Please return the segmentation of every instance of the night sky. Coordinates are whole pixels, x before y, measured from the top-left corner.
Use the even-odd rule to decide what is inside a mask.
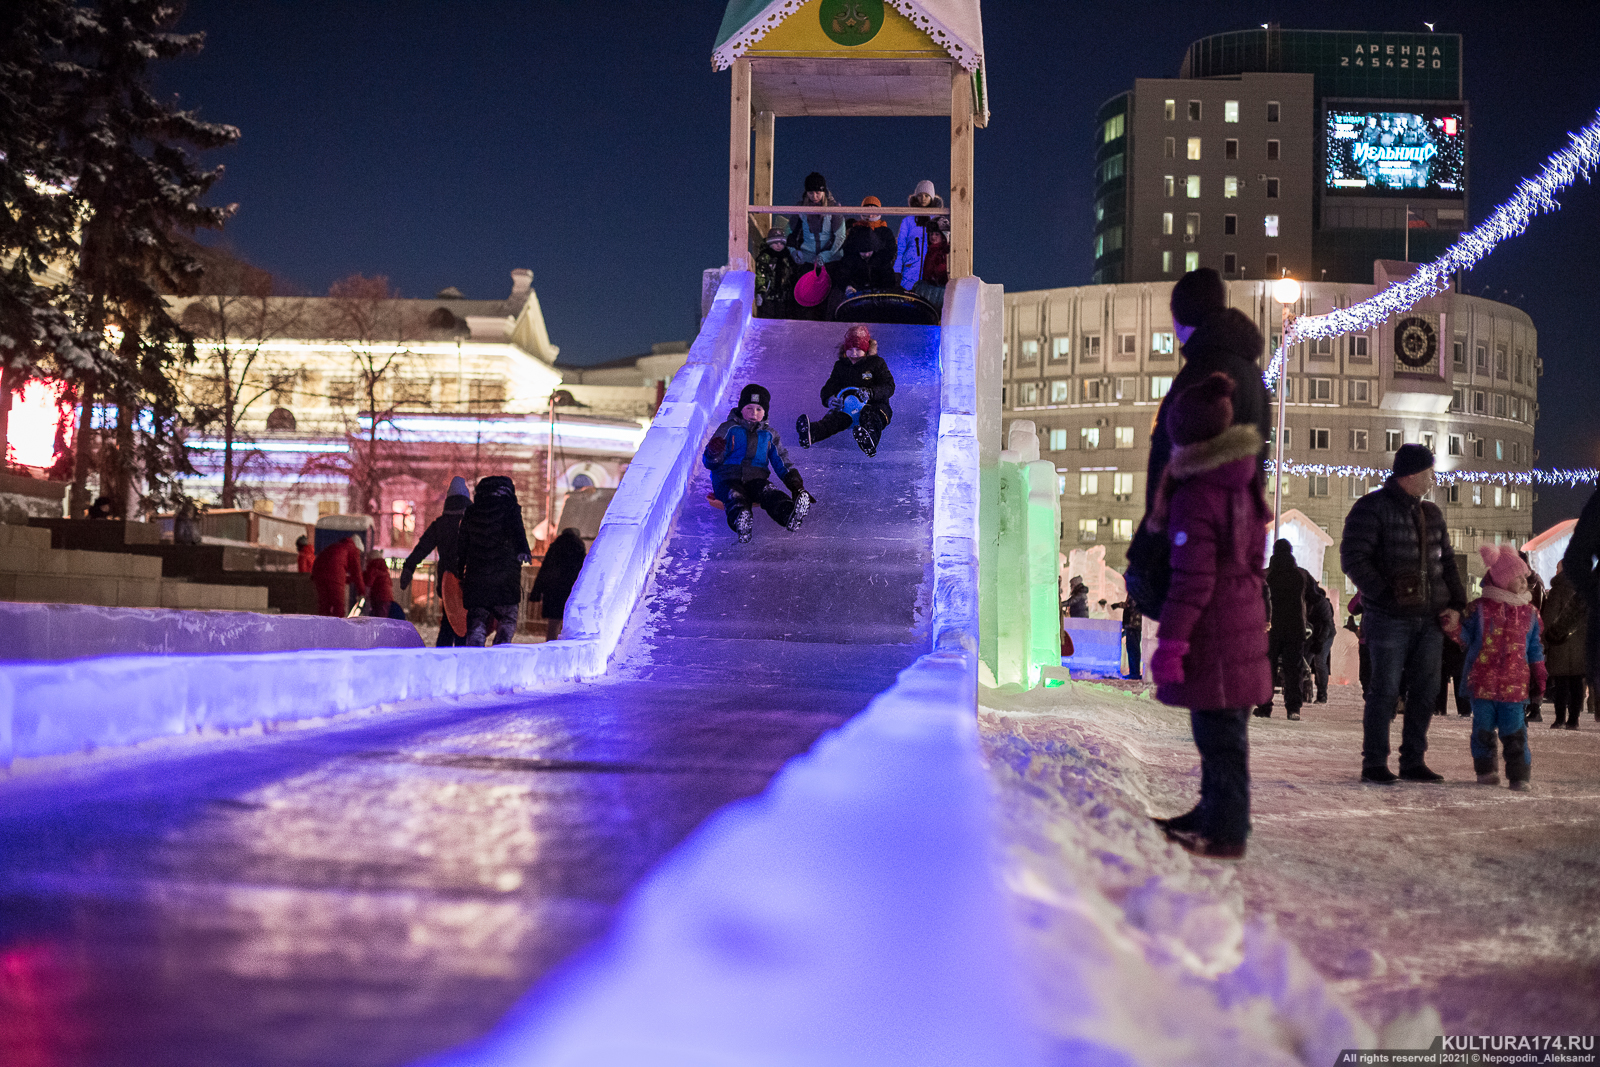
[[[208,157],[228,168],[213,197],[240,207],[221,240],[298,291],[317,294],[349,273],[386,274],[404,296],[428,296],[451,284],[473,299],[507,295],[510,269],[529,266],[562,362],[586,364],[646,351],[651,342],[690,339],[696,324],[700,271],[723,262],[729,74],[712,72],[709,58],[724,5],[500,2],[456,4],[191,0],[180,27],[208,33],[205,52],[158,69],[158,86],[207,118],[240,126],[242,141]],[[1412,2],[988,3],[984,39],[993,120],[976,138],[976,272],[1011,291],[1087,283],[1090,272],[1093,112],[1138,76],[1174,76],[1191,40],[1272,20],[1288,28],[1423,32],[1423,20],[1464,36],[1465,95],[1471,103],[1470,222],[1478,221],[1600,108],[1600,3]],[[1566,195],[1563,211],[1541,218],[1466,278],[1467,291],[1515,302],[1533,316],[1545,365],[1537,439],[1541,466],[1600,466],[1600,376],[1589,338],[1600,239],[1600,190],[1583,184]],[[845,204],[870,193],[900,204],[920,177],[948,189],[947,119],[788,119],[778,123],[776,200],[796,200],[805,173],[818,168]],[[1588,491],[1542,491],[1534,529],[1575,513]]]

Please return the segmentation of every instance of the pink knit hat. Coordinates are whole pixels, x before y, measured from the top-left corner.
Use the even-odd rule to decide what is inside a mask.
[[[1496,587],[1508,591],[1516,579],[1531,574],[1530,568],[1520,557],[1515,547],[1509,544],[1501,545],[1483,545],[1478,549],[1486,567],[1491,583]]]

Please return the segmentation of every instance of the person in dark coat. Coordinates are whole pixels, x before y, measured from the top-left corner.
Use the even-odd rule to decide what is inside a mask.
[[[803,413],[796,420],[797,438],[802,448],[807,448],[845,429],[850,429],[857,444],[868,457],[874,456],[883,432],[892,420],[892,410],[888,402],[895,392],[894,378],[887,364],[877,353],[877,344],[866,325],[856,323],[848,329],[829,377],[820,390],[820,398],[829,409],[828,414],[813,422]],[[853,421],[846,391],[859,393],[859,414]]]
[[[1327,703],[1328,686],[1331,669],[1331,652],[1337,632],[1337,625],[1332,601],[1315,577],[1301,568],[1307,584],[1307,621],[1310,632],[1307,648],[1307,658],[1315,682],[1315,703]]]
[[[1127,677],[1133,680],[1142,680],[1142,625],[1143,617],[1132,597],[1128,596],[1124,601],[1111,604],[1110,608],[1114,610],[1118,609],[1122,610],[1122,633],[1125,644],[1129,666],[1129,673]]]
[[[1151,664],[1157,699],[1169,705],[1188,707],[1194,739],[1201,758],[1200,802],[1193,811],[1157,823],[1186,850],[1217,858],[1242,859],[1249,831],[1248,721],[1251,707],[1271,699],[1272,683],[1268,664],[1260,532],[1270,514],[1263,497],[1259,473],[1262,438],[1254,426],[1236,424],[1230,401],[1236,389],[1231,378],[1219,372],[1184,391],[1170,407],[1170,424],[1175,445],[1147,520],[1170,542],[1172,579],[1160,619],[1159,642]]]
[[[1588,637],[1588,608],[1573,581],[1566,575],[1564,562],[1559,562],[1540,612],[1543,623],[1543,634],[1549,678],[1547,691],[1554,708],[1553,728],[1577,729],[1585,698],[1586,648]]]
[[[741,544],[750,542],[754,528],[753,508],[762,507],[773,521],[793,532],[799,529],[815,498],[805,490],[802,474],[793,467],[778,435],[765,422],[770,403],[770,391],[756,383],[747,383],[741,391],[738,402],[712,436],[702,454],[702,464],[711,471],[713,496],[723,505],[728,523]],[[770,484],[769,466],[788,487],[793,497]]]
[[[756,307],[756,317],[778,319],[789,317],[790,297],[800,270],[788,252],[785,233],[781,228],[774,227],[769,230],[765,244],[757,250],[754,260]]]
[[[465,478],[457,476],[451,479],[441,515],[430,523],[405,561],[400,578],[400,589],[409,589],[416,569],[431,553],[438,551],[438,564],[435,573],[441,577],[448,572],[456,572],[458,538],[461,520],[471,501]],[[453,647],[464,643],[464,635],[456,633],[450,624],[447,613],[441,611],[440,626],[436,640],[436,647]]]
[[[1579,596],[1587,606],[1587,629],[1584,647],[1585,669],[1590,692],[1590,706],[1596,719],[1600,721],[1600,706],[1595,703],[1595,694],[1600,691],[1600,570],[1596,562],[1600,552],[1600,490],[1596,490],[1583,509],[1562,560],[1563,571],[1572,582]]]
[[[1396,453],[1392,474],[1383,487],[1358,499],[1346,517],[1340,549],[1342,569],[1361,591],[1364,625],[1371,664],[1363,724],[1362,781],[1392,784],[1398,777],[1387,768],[1391,724],[1404,685],[1406,689],[1399,778],[1422,782],[1440,782],[1443,777],[1426,766],[1427,733],[1438,693],[1444,629],[1454,630],[1467,603],[1441,510],[1422,498],[1432,489],[1434,456],[1421,444],[1403,444]]]
[[[362,570],[362,553],[358,539],[352,534],[326,547],[316,555],[311,574],[318,600],[318,615],[344,619],[350,609],[346,593],[347,586],[353,588],[357,597],[366,595],[366,585]]]
[[[1079,576],[1075,576],[1070,579],[1069,597],[1066,603],[1069,618],[1090,618],[1088,603],[1089,589]]]
[[[565,606],[586,558],[586,549],[579,529],[570,527],[563,530],[546,552],[529,594],[529,602],[541,602],[541,616],[546,622],[546,641],[558,640],[562,628]]]
[[[1356,635],[1358,642],[1358,675],[1364,701],[1367,695],[1370,677],[1370,658],[1366,643],[1365,632],[1360,617],[1365,615],[1360,593],[1356,591],[1347,603],[1347,614],[1346,628]],[[1470,710],[1464,713],[1470,715]]]
[[[1543,580],[1532,568],[1531,562],[1525,551],[1517,550],[1517,554],[1528,569],[1528,583],[1531,602],[1536,612],[1541,612],[1546,592]],[[1525,722],[1543,722],[1541,707],[1544,692],[1535,690],[1531,695],[1525,710]]]
[[[511,641],[516,628],[521,599],[521,566],[532,561],[513,481],[504,475],[481,478],[474,491],[474,502],[465,510],[459,528],[455,572],[461,584],[463,601],[467,614],[467,631],[463,644],[481,649],[492,627],[496,645]]]
[[[895,238],[880,215],[865,215],[851,221],[841,251],[841,257],[835,266],[835,277],[841,299],[860,291],[899,291],[899,279],[894,267],[896,252]],[[863,208],[882,207],[877,197],[869,196],[862,201]]]
[[[1303,704],[1304,666],[1308,612],[1307,574],[1295,561],[1290,541],[1280,538],[1275,542],[1266,577],[1270,606],[1270,631],[1268,643],[1268,661],[1273,675],[1280,681],[1288,720],[1299,720]],[[1269,718],[1273,702],[1269,699],[1255,710],[1255,715]]]

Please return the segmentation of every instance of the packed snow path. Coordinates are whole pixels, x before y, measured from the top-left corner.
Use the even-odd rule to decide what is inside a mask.
[[[729,391],[754,379],[773,391],[772,421],[820,502],[796,535],[758,514],[754,543],[740,547],[696,478],[608,679],[531,699],[436,707],[358,724],[251,739],[168,744],[0,783],[0,1062],[111,1065],[392,1065],[448,1049],[483,1033],[543,974],[603,933],[621,900],[660,858],[715,809],[760,791],[782,764],[863,707],[928,647],[926,619],[937,398],[938,329],[875,327],[898,387],[882,449],[869,460],[844,433],[806,452],[792,441],[795,415],[823,413],[816,392],[831,366],[844,326],[755,322]]]

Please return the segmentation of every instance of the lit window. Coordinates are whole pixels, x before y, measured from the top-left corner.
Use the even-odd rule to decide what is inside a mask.
[[[1095,542],[1097,533],[1097,520],[1093,518],[1078,519],[1078,541],[1083,542]]]
[[[1236,198],[1238,194],[1238,180],[1236,176],[1229,175],[1224,177],[1223,184],[1223,192],[1224,198]]]
[[[1164,119],[1169,121],[1175,120],[1176,112],[1176,102],[1172,99],[1168,99],[1164,101]]]
[[[1172,270],[1172,255],[1171,251],[1162,251],[1162,270],[1163,274],[1170,274]]]
[[[1098,378],[1086,378],[1081,381],[1081,398],[1084,403],[1097,403],[1104,400],[1104,382]]]
[[[1266,157],[1268,161],[1277,161],[1280,157],[1280,141],[1276,139],[1269,139],[1266,143]]]
[[[1170,332],[1153,332],[1152,336],[1151,350],[1152,354],[1171,355],[1174,350],[1175,335]]]
[[[1198,252],[1187,252],[1185,255],[1185,271],[1188,272],[1199,269],[1199,256]]]
[[[1188,100],[1188,118],[1192,121],[1199,121],[1201,118],[1201,101],[1197,100]]]
[[[1471,502],[1473,506],[1482,506],[1483,500],[1482,486],[1479,484],[1473,484],[1471,488]]]
[[[1124,499],[1131,496],[1134,491],[1134,475],[1130,473],[1115,473],[1113,477],[1113,494],[1119,499]]]
[[[1108,143],[1122,136],[1125,129],[1125,114],[1117,114],[1108,119],[1104,125],[1103,142]]]
[[[1050,382],[1050,403],[1070,403],[1070,379],[1057,379]],[[1051,431],[1053,435],[1058,431]],[[1060,447],[1066,447],[1064,443]]]
[[[1191,243],[1198,237],[1200,229],[1200,215],[1197,213],[1187,213],[1184,237],[1186,241]]]
[[[1162,234],[1169,236],[1174,233],[1174,213],[1170,212],[1165,212],[1162,216]]]
[[[1191,137],[1187,139],[1186,152],[1186,158],[1189,160],[1200,160],[1202,156],[1201,138],[1197,137]]]
[[[1173,380],[1173,376],[1152,376],[1151,383],[1150,399],[1157,400],[1164,398],[1170,390]]]
[[[1419,438],[1421,444],[1431,452],[1436,452],[1436,435],[1431,432],[1422,432]]]
[[[1516,491],[1508,491],[1508,503],[1509,507],[1515,510],[1520,508],[1519,495]]]
[[[1068,447],[1068,430],[1056,428],[1048,430],[1048,446],[1051,451],[1062,451]]]
[[[1239,102],[1236,100],[1228,100],[1224,102],[1224,122],[1235,123],[1239,122]]]
[[[1134,431],[1133,426],[1119,426],[1114,428],[1114,447],[1120,449],[1132,448]]]
[[[1118,400],[1125,400],[1136,401],[1138,397],[1138,385],[1139,379],[1134,377],[1120,377],[1116,379],[1114,398]]]
[[[1061,359],[1066,358],[1069,354],[1069,338],[1065,337],[1056,337],[1052,339],[1051,359]]]
[[[1113,542],[1127,542],[1131,540],[1133,534],[1134,520],[1130,518],[1124,519],[1120,518],[1113,520]]]
[[[1164,178],[1164,195],[1169,198],[1175,197],[1175,177],[1167,174]]]
[[[1095,450],[1099,448],[1099,428],[1093,427],[1080,429],[1080,444],[1082,449],[1087,450]]]
[[[1080,496],[1099,496],[1099,475],[1095,473],[1081,473],[1080,478]]]
[[[1264,220],[1265,237],[1279,237],[1279,215],[1265,215]]]
[[[1266,181],[1266,196],[1269,200],[1279,198],[1279,179],[1275,177],[1269,177]]]
[[[1189,198],[1199,198],[1201,195],[1201,178],[1197,175],[1190,175],[1186,177],[1186,196]]]
[[[1036,406],[1039,401],[1039,387],[1036,381],[1019,385],[1018,406]]]
[[[1498,485],[1493,488],[1493,506],[1497,508],[1504,506],[1504,489]]]
[[[1026,339],[1021,342],[1020,364],[1032,364],[1037,361],[1040,348],[1039,341],[1035,339]]]
[[[1495,440],[1495,459],[1499,461],[1504,461],[1504,445],[1502,440]]]
[[[1058,496],[1065,496],[1067,489],[1067,476],[1064,474],[1057,474],[1058,484]]]

